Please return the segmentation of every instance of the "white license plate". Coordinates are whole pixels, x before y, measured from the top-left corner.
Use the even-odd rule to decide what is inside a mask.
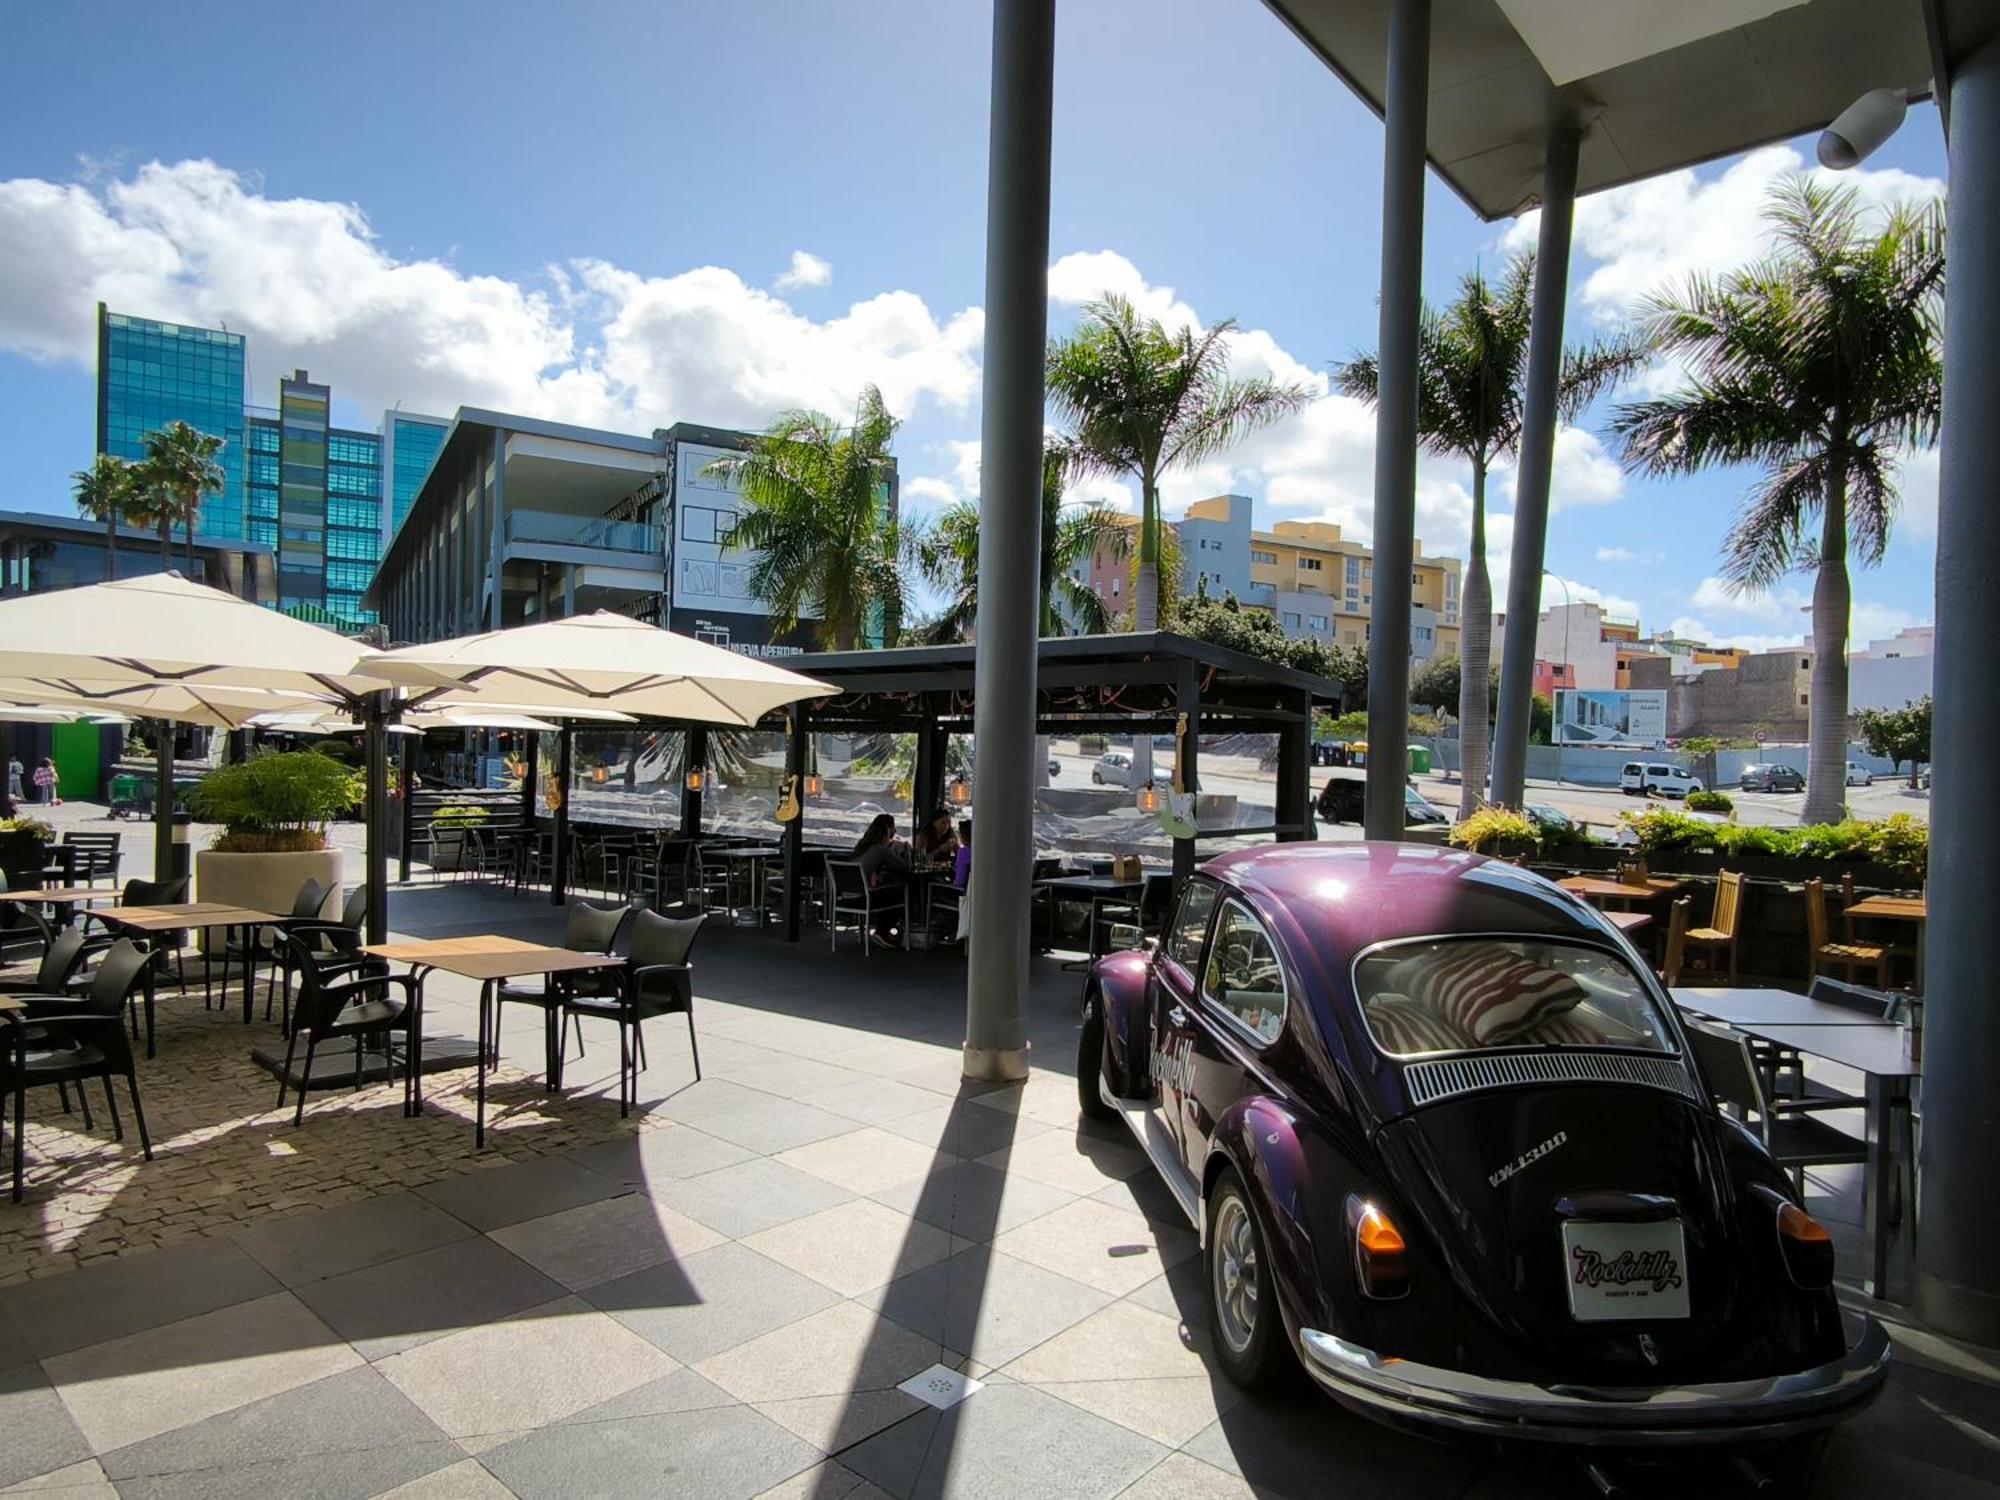
[[[1569,1298],[1572,1315],[1579,1321],[1674,1319],[1690,1317],[1684,1234],[1678,1219],[1636,1223],[1568,1221],[1562,1225]]]

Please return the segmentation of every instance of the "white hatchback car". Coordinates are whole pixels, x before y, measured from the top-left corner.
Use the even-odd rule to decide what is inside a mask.
[[[1133,758],[1130,752],[1125,750],[1110,750],[1101,755],[1092,768],[1091,780],[1094,785],[1110,785],[1130,787],[1133,769]]]
[[[1846,786],[1871,786],[1874,778],[1872,771],[1858,763],[1850,761],[1845,765]]]
[[[1664,763],[1645,763],[1627,762],[1621,770],[1620,791],[1627,795],[1647,796],[1656,794],[1667,797],[1685,798],[1689,793],[1704,790],[1704,783],[1684,768]]]

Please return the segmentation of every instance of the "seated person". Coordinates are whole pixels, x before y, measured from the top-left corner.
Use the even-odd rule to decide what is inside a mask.
[[[907,876],[912,868],[913,859],[910,845],[895,837],[896,820],[890,813],[876,815],[854,848],[853,855],[870,887],[881,885],[886,880]],[[884,911],[877,917],[871,939],[882,946],[901,947],[900,924],[902,917],[901,911]]]
[[[950,812],[942,807],[933,812],[918,831],[914,841],[914,853],[925,861],[942,863],[951,860],[960,845],[953,828]]]
[[[957,849],[953,858],[952,883],[961,889],[965,888],[969,880],[972,853],[971,849],[972,823],[969,818],[959,823]]]

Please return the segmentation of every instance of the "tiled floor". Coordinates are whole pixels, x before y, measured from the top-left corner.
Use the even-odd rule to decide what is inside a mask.
[[[1066,1064],[1074,1039],[1074,976],[1039,968],[1032,1026],[1042,1070],[1021,1088],[962,1087],[957,1076],[963,961],[945,953],[870,957],[718,929],[696,950],[704,1081],[693,1082],[684,1035],[658,1024],[641,1093],[646,1128],[617,1121],[609,1034],[570,1066],[571,1097],[552,1106],[521,1082],[483,1160],[453,1108],[413,1125],[383,1087],[316,1106],[302,1129],[261,1118],[232,1167],[264,1187],[301,1171],[363,1192],[324,1207],[271,1202],[154,1250],[129,1247],[80,1269],[0,1287],[0,1492],[56,1497],[801,1497],[1500,1497],[1587,1494],[1573,1466],[1412,1439],[1351,1417],[1310,1391],[1250,1400],[1218,1377],[1205,1352],[1195,1240],[1127,1138],[1079,1126]],[[2000,1499],[2000,1372],[1985,1358],[1911,1333],[1889,1394],[1835,1438],[1815,1494],[1903,1493]],[[555,924],[548,904],[447,891],[397,893],[399,928],[539,934]],[[247,1068],[241,1022],[200,1019],[199,1002],[144,1075],[169,1114],[172,1070],[206,1044],[214,1069]],[[944,1413],[897,1388],[940,1361],[978,1377],[984,1388]],[[433,1029],[464,1029],[469,995],[441,986]],[[511,1017],[514,1062],[532,1064],[540,1029]],[[1730,1476],[1679,1465],[1669,1477],[1731,1494]],[[69,1144],[123,1163],[127,1184],[148,1175],[101,1138]],[[425,1165],[408,1185],[387,1170],[409,1156]],[[50,1178],[41,1206],[79,1196]]]

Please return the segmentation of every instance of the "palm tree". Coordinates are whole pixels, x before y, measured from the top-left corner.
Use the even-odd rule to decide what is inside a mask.
[[[79,513],[107,525],[107,538],[105,578],[108,582],[116,578],[116,558],[119,522],[134,515],[135,491],[133,468],[126,460],[107,454],[98,454],[89,469],[72,473],[73,497]]]
[[[1477,268],[1463,278],[1457,299],[1441,311],[1427,307],[1421,313],[1418,347],[1418,435],[1427,452],[1468,462],[1472,471],[1472,517],[1461,605],[1461,687],[1460,691],[1461,817],[1469,817],[1484,801],[1490,744],[1488,684],[1492,643],[1492,592],[1487,560],[1486,489],[1491,466],[1518,445],[1526,401],[1525,380],[1530,335],[1534,256],[1525,253],[1512,259],[1493,284]],[[1566,349],[1559,376],[1557,414],[1566,423],[1637,364],[1644,352],[1628,340],[1609,340]],[[1335,383],[1344,393],[1374,404],[1379,390],[1376,358],[1365,354],[1335,368]]]
[[[743,505],[730,545],[761,552],[750,579],[752,590],[769,605],[775,631],[788,632],[816,613],[821,643],[841,651],[856,646],[873,610],[879,610],[884,640],[893,640],[900,627],[905,591],[905,541],[888,500],[895,467],[889,451],[898,423],[886,410],[876,386],[863,388],[853,426],[843,429],[827,415],[811,411],[786,412],[744,452],[715,460],[705,472],[735,482]]]
[[[1100,595],[1072,575],[1080,565],[1087,566],[1101,549],[1115,558],[1127,551],[1128,529],[1119,513],[1100,507],[1063,507],[1062,500],[1069,469],[1069,451],[1057,442],[1044,447],[1040,570],[1041,612],[1039,632],[1045,636],[1061,635],[1073,622],[1079,635],[1107,634],[1113,627],[1113,616]],[[943,609],[921,632],[927,642],[938,643],[970,639],[976,623],[978,599],[978,504],[960,500],[944,510],[919,538],[916,555],[925,578],[948,595]]]
[[[1190,327],[1169,332],[1158,319],[1141,319],[1128,299],[1111,293],[1086,306],[1076,329],[1068,338],[1050,342],[1045,373],[1050,401],[1067,426],[1077,472],[1132,476],[1139,482],[1141,502],[1138,574],[1132,628],[1146,632],[1158,628],[1161,525],[1158,488],[1161,476],[1178,465],[1199,463],[1224,451],[1249,434],[1301,409],[1312,398],[1309,389],[1264,378],[1231,379],[1227,341],[1237,325],[1231,319],[1200,330]]]
[[[1755,464],[1763,471],[1723,543],[1722,575],[1739,590],[1766,591],[1795,568],[1815,568],[1809,767],[1804,822],[1831,822],[1843,817],[1848,729],[1846,648],[1851,602],[1847,560],[1851,547],[1864,567],[1880,561],[1898,504],[1897,453],[1936,442],[1941,416],[1940,325],[1945,266],[1943,205],[1894,207],[1872,228],[1856,191],[1792,177],[1773,189],[1765,214],[1777,241],[1770,256],[1720,278],[1695,276],[1650,298],[1641,316],[1657,350],[1680,361],[1688,373],[1681,388],[1662,398],[1621,406],[1613,417],[1629,465],[1655,475],[1690,473],[1714,464]]]
[[[201,505],[207,497],[221,494],[227,477],[217,460],[225,440],[196,430],[184,421],[176,420],[146,435],[146,457],[142,462],[140,483],[150,494],[149,512],[159,531],[163,568],[172,569],[171,534],[174,525],[185,525],[187,533],[186,556],[187,576],[193,576],[193,535]]]

